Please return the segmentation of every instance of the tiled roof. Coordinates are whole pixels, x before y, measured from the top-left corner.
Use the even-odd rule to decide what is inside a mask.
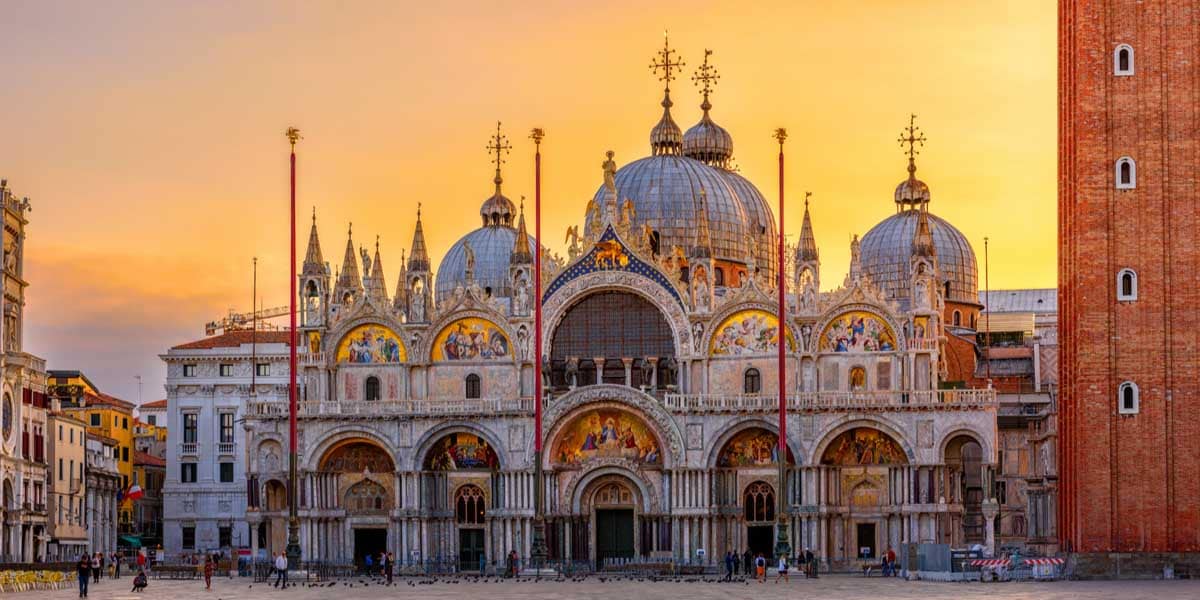
[[[140,451],[135,450],[133,459],[135,465],[153,466],[162,467],[166,467],[166,460]]]
[[[134,404],[107,394],[101,393],[94,395],[89,393],[85,395],[86,404],[91,405],[107,405],[131,411],[135,406]]]
[[[142,410],[151,409],[163,409],[167,408],[167,399],[144,403],[138,407]]]
[[[253,342],[260,344],[268,344],[272,343],[289,344],[290,340],[289,331],[264,331],[239,330],[175,346],[171,350],[195,350],[221,348],[237,348],[244,344],[249,344]]]

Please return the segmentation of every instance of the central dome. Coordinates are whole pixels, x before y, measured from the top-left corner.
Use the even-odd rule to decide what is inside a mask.
[[[512,292],[509,271],[512,253],[515,246],[518,233],[514,228],[502,226],[484,226],[467,234],[453,245],[442,260],[437,271],[435,290],[436,300],[440,303],[451,297],[460,284],[465,286],[466,254],[465,243],[469,243],[475,256],[474,282],[485,290],[490,289],[491,295],[497,297],[509,297]],[[534,246],[533,237],[526,236],[527,246],[532,254]]]
[[[706,215],[715,259],[744,263],[751,253],[749,218],[741,200],[723,171],[687,157],[663,154],[640,159],[619,168],[614,176],[619,200],[631,199],[636,211],[635,229],[640,232],[644,223],[659,233],[661,254],[669,253],[675,245],[686,253],[695,245],[697,213],[703,188]],[[594,197],[594,201],[603,204],[606,189],[601,185]],[[589,213],[586,224],[590,226],[592,217]]]
[[[896,299],[903,307],[909,303],[909,262],[920,209],[909,209],[894,214],[873,227],[861,240],[861,262],[864,274],[891,299]],[[937,265],[942,281],[949,284],[949,293],[944,299],[949,302],[978,303],[977,275],[977,262],[972,247],[963,234],[947,221],[932,214],[927,214],[936,253]]]

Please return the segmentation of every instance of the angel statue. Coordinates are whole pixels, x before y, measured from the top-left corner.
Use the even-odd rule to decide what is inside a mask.
[[[615,179],[615,175],[617,171],[617,167],[614,159],[615,154],[612,150],[606,151],[606,159],[602,165],[604,173],[604,185],[607,190],[615,194],[616,190]]]
[[[568,243],[568,254],[571,260],[576,259],[581,252],[580,242],[581,238],[578,225],[574,225],[567,228],[564,243]]]

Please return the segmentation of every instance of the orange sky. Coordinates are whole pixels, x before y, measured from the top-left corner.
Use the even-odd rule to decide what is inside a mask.
[[[161,398],[164,369],[157,355],[172,345],[202,337],[204,322],[249,305],[251,256],[260,258],[260,292],[268,306],[287,302],[287,187],[285,126],[301,127],[299,199],[303,244],[309,210],[316,205],[326,260],[341,263],[347,221],[355,222],[355,242],[369,246],[379,234],[391,293],[401,249],[410,246],[416,202],[424,202],[427,237],[435,265],[455,239],[478,225],[477,207],[491,192],[492,167],[484,147],[498,119],[515,147],[505,168],[505,194],[532,196],[531,126],[544,127],[544,239],[559,251],[565,227],[582,221],[584,204],[600,183],[604,150],[613,149],[619,165],[648,154],[648,132],[660,115],[661,86],[647,68],[666,28],[688,67],[674,86],[675,120],[685,129],[698,121],[700,97],[688,79],[708,46],[721,76],[711,116],[734,135],[736,164],[775,203],[775,126],[788,127],[788,235],[798,233],[804,189],[813,191],[813,217],[826,287],[839,285],[847,268],[849,239],[893,212],[892,189],[907,174],[896,139],[912,111],[929,139],[918,161],[918,175],[932,187],[931,210],[961,228],[982,258],[983,236],[990,236],[992,288],[1055,286],[1056,5],[1040,0],[993,2],[861,0],[853,2],[608,2],[308,3],[228,2],[6,3],[0,33],[0,69],[6,85],[0,117],[0,175],[34,203],[27,245],[27,349],[48,358],[50,368],[82,368],[104,390],[136,401],[135,373],[145,376],[144,400]]]

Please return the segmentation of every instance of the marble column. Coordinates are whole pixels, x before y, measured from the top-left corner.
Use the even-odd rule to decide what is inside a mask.
[[[621,360],[624,370],[625,384],[628,388],[632,386],[632,370],[633,358],[626,357],[622,357]]]

